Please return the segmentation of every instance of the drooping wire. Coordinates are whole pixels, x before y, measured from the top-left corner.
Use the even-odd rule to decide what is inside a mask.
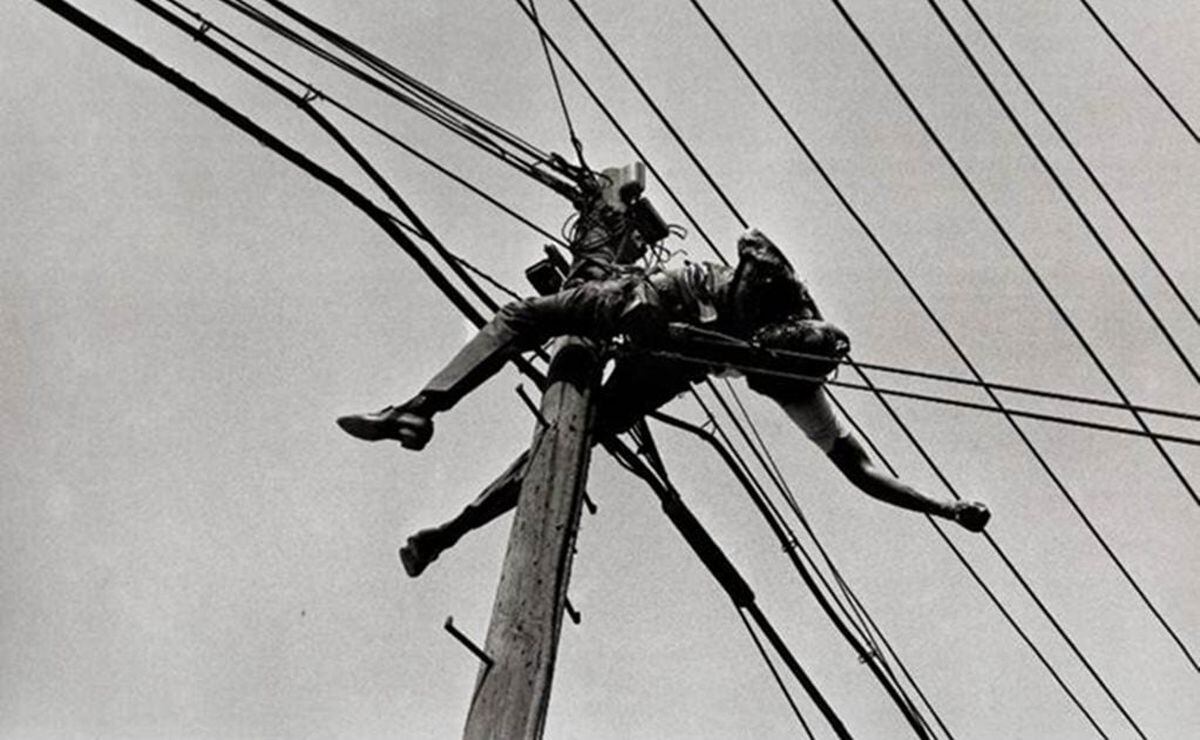
[[[1195,323],[1200,324],[1200,316],[1160,260],[1109,193],[1098,177],[1027,80],[989,26],[980,15],[971,0],[961,0],[967,10],[996,50],[1010,71],[1042,114],[1097,190],[1136,242]]]
[[[925,0],[1006,116],[1081,222],[1155,325],[1196,383],[1200,384],[1200,374],[1170,331],[1082,208],[1002,95],[954,26],[946,16],[936,0]]]
[[[1200,138],[1195,130],[1142,67],[1087,0],[1079,0],[1087,12],[1094,20],[1149,87],[1196,143],[1200,144]]]
[[[1064,324],[1076,339],[1113,390],[1124,403],[1131,404],[1128,396],[1069,315],[995,213],[895,75],[887,63],[878,52],[840,0],[830,0],[838,13],[882,72],[969,193],[1040,290]],[[1151,442],[1194,502],[1200,507],[1200,498],[1179,466],[1158,440],[1151,437]],[[1151,431],[1140,413],[1132,412],[1139,425],[1147,432]]]
[[[792,363],[801,368],[807,360],[844,365],[854,364],[862,369],[960,386],[971,387],[1112,410],[1137,411],[1146,415],[1160,416],[1190,422],[1200,422],[1200,414],[1138,404],[1131,404],[1075,394],[959,376],[843,358],[839,359],[822,354],[756,346],[749,342],[713,332],[710,341],[726,346],[733,342],[739,349],[756,350],[761,357],[747,357],[744,364],[730,360],[715,360],[707,346],[701,354],[689,354],[678,349],[648,349],[639,347],[628,350],[634,352],[648,352],[657,356],[668,357],[703,365],[723,364],[760,373],[822,383],[827,378],[796,370],[788,370],[786,364]],[[1001,408],[989,407],[998,413]],[[1138,429],[1138,435],[1146,436]],[[700,333],[693,327],[693,333]]]
[[[827,383],[834,386],[867,391],[878,394],[932,402],[952,406],[996,413],[1006,413],[1013,417],[1019,417],[1126,435],[1151,438],[1158,441],[1169,442],[1192,446],[1200,446],[1200,439],[1186,436],[1154,432],[1148,433],[1142,430],[1073,418],[1022,410],[1006,408],[1002,410],[990,405],[896,389],[862,385],[840,380],[832,380]]]

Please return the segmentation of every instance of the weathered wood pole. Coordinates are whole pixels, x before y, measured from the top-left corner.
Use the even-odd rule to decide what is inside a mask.
[[[559,343],[551,364],[528,468],[516,510],[484,650],[493,662],[481,668],[464,731],[465,740],[541,739],[545,721],[575,539],[590,458],[592,403],[599,377],[599,361],[593,346],[584,340],[569,337]]]

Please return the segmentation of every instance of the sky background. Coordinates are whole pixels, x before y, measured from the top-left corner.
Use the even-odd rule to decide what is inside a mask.
[[[10,6],[0,30],[0,297],[0,735],[7,737],[454,737],[462,731],[477,662],[441,629],[445,616],[483,642],[510,519],[468,537],[415,581],[403,575],[394,552],[409,533],[453,515],[526,445],[533,427],[509,369],[439,421],[436,438],[421,455],[344,436],[332,420],[406,398],[469,336],[470,327],[379,229],[334,193],[34,2]],[[987,379],[1106,398],[1113,393],[828,2],[709,1],[705,7]],[[598,453],[589,488],[601,511],[584,519],[569,593],[584,622],[564,627],[546,736],[588,738],[792,737],[800,732],[732,608],[638,482]],[[879,254],[827,189],[686,2],[589,2],[585,7],[745,216],[785,247],[828,316],[851,333],[858,359],[966,376],[966,372]],[[742,394],[822,541],[957,738],[1092,737],[1095,733],[922,518],[860,496],[768,401]],[[1147,404],[1200,412],[1200,391],[974,74],[924,1],[850,0],[847,6],[1132,399]],[[1192,738],[1200,724],[1200,681],[1000,416],[900,400],[896,407],[957,489],[992,506],[991,532],[1149,736]],[[1200,150],[1076,2],[979,1],[979,11],[1186,294],[1197,299]],[[535,31],[512,2],[298,2],[294,4],[419,78],[547,149],[571,149]],[[1147,440],[1024,421],[1022,425],[1111,546],[1193,652],[1200,650],[1199,511]],[[815,605],[731,476],[698,445],[663,428],[657,434],[679,490],[756,590],[759,602],[856,737],[903,737],[902,718]],[[333,115],[450,248],[519,290],[543,238],[353,123]],[[565,201],[421,119],[250,27],[211,1],[192,5],[553,231],[570,213]],[[539,4],[551,32],[727,255],[741,229],[564,1]],[[306,118],[129,1],[79,4],[384,202]],[[1007,73],[958,0],[939,0],[1188,355],[1200,359],[1200,333]],[[1200,121],[1200,4],[1096,0],[1095,7],[1190,121]],[[949,533],[1112,738],[1134,733],[977,535]],[[875,401],[848,389],[839,395],[908,481],[941,497],[948,493]],[[633,155],[572,81],[565,95],[593,166],[627,163]],[[1167,445],[1185,475],[1200,481],[1200,449]],[[694,233],[671,244],[696,260],[712,256]],[[670,222],[684,221],[656,184],[647,192]],[[696,421],[697,407],[684,397],[668,409]],[[806,700],[800,706],[820,732],[827,730]],[[1013,406],[1079,413],[1028,401]],[[1120,413],[1088,417],[1130,425]]]

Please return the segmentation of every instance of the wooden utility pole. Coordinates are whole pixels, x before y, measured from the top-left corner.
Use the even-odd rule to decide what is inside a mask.
[[[599,363],[594,347],[583,339],[569,338],[561,341],[553,358],[528,465],[516,511],[484,650],[491,661],[481,667],[464,732],[465,740],[507,740],[540,738],[544,727],[577,527],[590,458],[592,403],[599,377]]]

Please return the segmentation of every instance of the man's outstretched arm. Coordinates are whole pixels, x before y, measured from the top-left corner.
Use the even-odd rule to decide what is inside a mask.
[[[813,384],[800,384],[792,387],[786,395],[775,399],[791,419],[813,443],[822,449],[847,479],[857,488],[872,497],[893,505],[955,521],[968,530],[976,532],[982,531],[991,515],[983,503],[946,501],[934,498],[900,481],[875,465],[857,437],[832,406],[822,386]]]
[[[853,485],[871,497],[896,506],[955,521],[970,531],[982,532],[991,514],[984,505],[978,502],[948,501],[933,498],[902,482],[876,466],[856,436],[852,433],[836,439],[827,454],[834,464]]]

